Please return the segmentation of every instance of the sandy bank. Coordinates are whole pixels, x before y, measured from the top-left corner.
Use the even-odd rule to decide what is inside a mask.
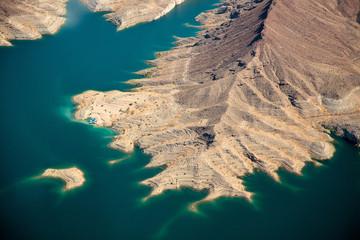
[[[43,178],[54,178],[59,179],[65,182],[65,185],[63,189],[65,191],[71,190],[75,188],[79,187],[83,185],[85,181],[84,174],[81,170],[75,167],[71,167],[73,168],[61,169],[49,169],[45,170],[45,172],[38,177]]]

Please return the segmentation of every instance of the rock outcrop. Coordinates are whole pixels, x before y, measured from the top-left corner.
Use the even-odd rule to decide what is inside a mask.
[[[32,40],[41,38],[43,34],[55,34],[65,22],[65,18],[58,16],[65,15],[66,11],[65,5],[68,0],[0,0],[0,46],[11,46],[10,40]]]
[[[334,152],[332,140],[324,126],[331,127],[357,144],[359,144],[360,115],[360,26],[357,22],[360,5],[359,0],[230,0],[219,4],[219,8],[199,15],[196,19],[204,24],[197,36],[178,40],[173,50],[157,54],[158,58],[148,63],[154,67],[138,72],[148,77],[129,81],[141,86],[130,92],[111,91],[107,92],[88,91],[72,98],[78,104],[75,119],[96,118],[99,126],[110,127],[119,133],[110,146],[125,152],[131,152],[136,145],[153,157],[147,167],[167,166],[162,172],[141,183],[153,187],[150,196],[159,194],[166,190],[188,187],[198,190],[208,189],[209,193],[204,202],[223,196],[251,198],[252,194],[245,189],[242,178],[256,169],[263,171],[276,180],[280,181],[277,170],[282,168],[299,175],[306,162],[320,163],[316,160],[330,159]]]
[[[95,12],[112,12],[104,15],[107,19],[109,21],[113,23],[117,26],[117,30],[122,30],[128,28],[137,24],[152,21],[158,19],[166,14],[172,10],[176,5],[180,4],[186,0],[144,0],[140,1],[136,0],[80,0],[90,11]]]
[[[0,5],[0,46],[11,46],[10,40],[32,40],[41,38],[43,34],[55,34],[65,22],[67,20],[60,16],[65,15],[66,11],[65,5],[68,0],[1,0]],[[80,0],[90,11],[97,12],[112,12],[105,14],[106,19],[115,24],[118,30],[121,30],[138,24],[155,20],[163,16],[172,10],[177,5],[186,0],[145,0],[140,2],[136,0]]]
[[[45,170],[43,174],[40,175],[39,178],[54,178],[59,179],[65,182],[65,187],[62,189],[65,191],[71,190],[75,188],[79,187],[83,185],[85,181],[84,174],[81,170],[75,167],[71,167],[73,168],[61,169],[49,169]]]

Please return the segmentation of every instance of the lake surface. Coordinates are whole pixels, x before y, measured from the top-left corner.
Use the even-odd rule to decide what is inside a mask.
[[[74,106],[70,100],[72,96],[89,89],[105,91],[114,89],[123,90],[132,88],[121,82],[138,77],[132,73],[148,67],[143,61],[155,58],[155,52],[171,49],[174,36],[184,37],[194,35],[197,29],[186,27],[185,23],[195,24],[194,17],[201,12],[211,8],[217,0],[188,0],[161,19],[119,32],[99,14],[91,13],[76,0],[70,0],[67,6],[67,22],[56,35],[48,36],[36,41],[13,41],[15,47],[0,48],[0,139],[0,239],[54,240],[61,239],[266,239],[355,239],[360,233],[360,150],[337,137],[335,144],[337,151],[333,159],[324,162],[324,167],[306,166],[301,177],[285,172],[280,173],[283,184],[276,183],[262,172],[246,177],[247,188],[256,194],[252,203],[242,199],[222,199],[201,205],[198,213],[190,212],[187,207],[191,203],[204,197],[207,192],[196,192],[189,189],[167,192],[145,202],[141,200],[151,192],[148,187],[139,185],[140,181],[155,175],[161,169],[143,169],[151,158],[137,149],[133,154],[129,155],[107,148],[114,132],[71,120]],[[77,166],[85,172],[86,181],[83,187],[67,192],[62,192],[63,183],[55,179],[33,179],[47,168],[63,168]],[[125,158],[121,163],[109,166],[107,161]]]

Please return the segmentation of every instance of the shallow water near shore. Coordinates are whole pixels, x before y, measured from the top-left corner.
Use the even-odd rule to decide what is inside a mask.
[[[133,154],[125,154],[108,148],[113,132],[108,129],[99,128],[72,120],[73,108],[70,97],[90,89],[103,91],[112,90],[127,90],[133,87],[122,82],[139,77],[131,73],[149,67],[143,62],[154,58],[156,52],[170,49],[175,36],[184,37],[194,35],[197,29],[186,27],[186,23],[197,25],[193,18],[198,14],[213,7],[217,0],[188,0],[161,19],[119,32],[99,14],[91,13],[76,0],[70,0],[67,6],[67,22],[56,35],[48,36],[36,41],[13,41],[15,47],[0,48],[0,108],[2,115],[0,119],[1,138],[0,155],[0,239],[54,240],[68,239],[252,239],[357,239],[360,233],[358,220],[360,215],[360,150],[337,137],[335,144],[337,150],[333,159],[321,162],[325,165],[317,168],[309,164],[303,171],[303,177],[283,171],[279,172],[283,183],[276,183],[262,172],[245,177],[247,189],[255,193],[252,203],[242,199],[232,199],[226,198],[200,205],[198,214],[188,210],[188,205],[204,197],[207,192],[196,192],[189,189],[167,192],[159,196],[143,201],[151,189],[138,183],[153,176],[162,169],[143,169],[151,159],[137,148]],[[63,168],[76,166],[83,170],[87,180],[83,186],[68,192],[62,192],[63,182],[55,179],[33,179],[47,168]],[[109,166],[108,161],[124,158],[121,162]]]

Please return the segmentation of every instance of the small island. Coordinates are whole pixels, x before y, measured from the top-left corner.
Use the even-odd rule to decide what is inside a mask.
[[[44,173],[39,176],[39,178],[56,178],[61,180],[65,182],[65,185],[63,189],[65,191],[71,190],[75,188],[79,187],[83,185],[85,181],[84,174],[81,170],[76,167],[71,167],[73,168],[61,169],[52,169],[50,168],[45,170]]]

